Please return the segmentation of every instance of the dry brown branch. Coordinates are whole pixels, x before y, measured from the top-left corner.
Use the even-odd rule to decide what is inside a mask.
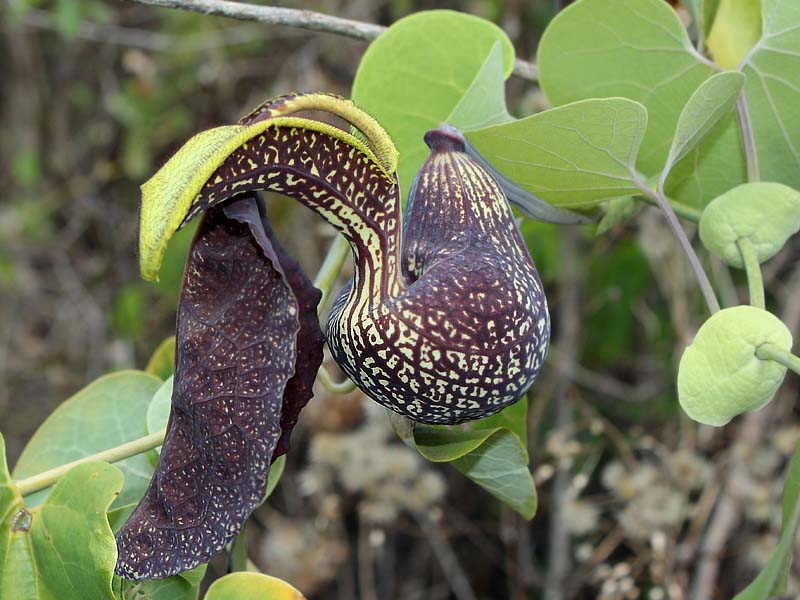
[[[426,538],[429,543],[450,586],[453,595],[459,600],[476,600],[477,598],[461,565],[456,554],[437,521],[427,513],[421,511],[414,514],[422,531],[426,533]]]
[[[383,26],[324,14],[308,10],[256,5],[225,0],[127,0],[131,2],[167,8],[184,10],[211,15],[258,22],[274,25],[280,25],[322,32],[332,33],[364,41],[372,41],[387,29]],[[538,81],[538,66],[516,58],[513,71],[513,75],[522,79],[534,82]]]
[[[556,405],[556,425],[559,431],[567,431],[571,428],[572,414],[571,388],[574,377],[574,367],[577,363],[576,351],[580,346],[581,282],[585,279],[580,271],[581,266],[576,249],[579,245],[579,232],[567,228],[562,235],[560,247],[561,267],[559,274],[559,289],[558,312],[559,316],[558,345],[562,350],[562,360],[558,364],[556,391],[554,398]],[[549,541],[549,555],[550,563],[545,582],[544,597],[548,600],[560,600],[566,597],[564,587],[571,568],[570,538],[564,506],[570,480],[568,468],[559,464],[553,483],[552,490]]]

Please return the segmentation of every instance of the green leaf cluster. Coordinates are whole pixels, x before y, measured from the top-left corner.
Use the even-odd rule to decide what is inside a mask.
[[[416,424],[394,420],[395,428],[407,444],[416,449],[423,457],[432,462],[447,462],[484,489],[527,519],[532,519],[537,509],[537,497],[533,479],[528,467],[529,459],[526,440],[527,424],[527,398],[523,398],[492,416],[459,426],[443,426]]]
[[[164,430],[168,416],[172,386],[171,374],[165,382],[151,372],[129,370],[110,374],[93,382],[60,405],[42,424],[26,446],[11,473],[7,468],[3,439],[0,434],[0,597],[69,600],[99,599],[108,600],[197,600],[206,565],[167,579],[138,582],[124,581],[113,574],[117,554],[113,531],[122,524],[145,492],[158,457],[153,450],[128,457],[113,465],[103,462],[87,462],[73,467],[53,485],[23,496],[17,483],[24,486],[30,477],[140,438],[147,433]],[[241,581],[237,572],[228,585],[246,585],[264,598],[303,598],[299,593],[287,596],[288,584],[270,577],[268,586],[257,579]],[[170,372],[175,342],[170,338],[161,344],[149,361],[148,370],[164,374]],[[284,457],[280,457],[271,470],[265,499],[273,492],[283,470]],[[229,597],[222,586],[218,599]]]
[[[74,468],[58,482],[42,506],[27,508],[8,471],[3,439],[0,435],[0,595],[4,598],[37,598],[43,600],[55,600],[63,598],[114,600],[111,584],[116,555],[116,545],[105,513],[122,487],[123,475],[116,467],[103,463],[87,463]]]
[[[688,0],[697,48],[671,6],[660,0],[578,0],[559,13],[546,29],[538,51],[540,85],[554,108],[516,120],[509,114],[503,89],[508,72],[504,36],[488,23],[449,15],[456,31],[481,40],[465,54],[458,44],[434,44],[433,39],[452,39],[443,24],[446,13],[423,13],[399,22],[369,48],[352,89],[355,100],[384,123],[399,147],[401,181],[405,191],[423,156],[422,133],[442,119],[464,131],[470,144],[505,177],[553,205],[583,210],[606,204],[607,212],[597,229],[600,234],[637,213],[636,199],[669,203],[677,213],[700,222],[700,236],[706,248],[732,266],[746,268],[752,305],[721,310],[704,324],[682,358],[678,378],[679,403],[693,419],[720,426],[742,412],[759,408],[769,401],[796,357],[791,356],[792,337],[778,318],[766,311],[759,264],[774,255],[800,227],[800,152],[800,119],[796,110],[800,85],[800,5],[790,0]],[[531,506],[524,473],[514,468],[523,462],[510,451],[513,435],[510,428],[476,424],[455,428],[418,426],[400,431],[403,438],[431,461],[448,461],[469,474],[506,452],[490,469],[494,476],[493,486],[472,478],[524,515]],[[505,487],[502,476],[516,471],[513,485]]]
[[[766,345],[790,355],[793,341],[785,325],[756,301],[761,283],[758,265],[776,254],[800,227],[800,92],[800,4],[793,0],[686,0],[694,21],[697,49],[671,7],[661,0],[577,0],[551,21],[538,51],[541,86],[554,109],[515,120],[507,108],[504,85],[514,65],[514,50],[504,31],[484,20],[451,11],[422,12],[396,22],[367,49],[353,84],[353,100],[385,125],[400,151],[399,176],[405,194],[427,151],[422,142],[424,131],[446,121],[463,130],[470,143],[506,177],[554,205],[585,211],[600,204],[609,207],[597,230],[604,231],[637,213],[634,197],[668,196],[675,210],[699,220],[702,244],[732,267],[746,267],[753,305],[721,309],[702,326],[681,359],[677,381],[679,402],[689,416],[702,423],[721,426],[742,412],[758,409],[770,400],[783,379],[788,363],[764,358],[758,351]],[[74,467],[52,487],[22,497],[16,481],[163,429],[168,415],[174,342],[166,340],[145,370],[106,375],[68,400],[41,425],[10,474],[0,436],[0,598],[123,598],[134,587],[112,576],[116,552],[112,532],[143,494],[155,465],[155,451],[130,457],[113,466],[93,461]],[[401,431],[405,441],[431,462],[447,462],[527,519],[534,515],[537,501],[526,446],[527,402],[523,400],[492,417],[459,427],[413,426]],[[794,534],[800,519],[800,450],[792,460],[784,494],[782,539],[764,571],[737,599],[765,598],[784,592]],[[212,584],[207,598],[301,598],[289,585],[260,574],[234,573]],[[163,108],[146,105],[131,92],[113,99],[110,109],[142,138]],[[195,599],[204,567],[193,572],[135,587],[146,598]],[[59,27],[65,36],[73,36],[81,13],[98,2],[57,2]],[[119,297],[113,322],[119,331],[141,311],[142,297],[134,288]],[[128,171],[142,174],[150,168],[149,145],[138,141],[125,150]],[[619,305],[608,313],[617,337],[633,335],[621,325],[628,307]],[[224,145],[239,129],[201,133],[201,141]],[[175,104],[171,129],[184,133],[189,124],[185,109]],[[271,472],[268,496],[282,471],[282,463]],[[36,167],[19,168],[21,180]],[[612,349],[625,343],[609,335]],[[704,44],[714,62],[701,53]]]

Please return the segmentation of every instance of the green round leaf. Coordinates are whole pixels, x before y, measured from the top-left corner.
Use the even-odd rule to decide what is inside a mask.
[[[800,100],[800,13],[797,0],[761,0],[761,37],[747,55],[745,62],[740,68],[746,77],[745,92],[748,114],[751,122],[759,171],[762,180],[781,182],[795,188],[800,188],[800,154],[797,149],[800,138],[800,121],[797,110]],[[739,0],[748,3],[754,0]]]
[[[25,447],[13,471],[14,479],[22,479],[69,462],[134,440],[145,435],[145,415],[153,395],[162,383],[158,378],[140,371],[124,371],[101,377],[64,402],[45,420]],[[125,477],[124,486],[114,504],[115,508],[138,502],[148,485],[153,468],[145,453],[117,462]],[[25,497],[26,504],[31,507],[40,504],[50,492],[48,488]]]
[[[756,358],[755,351],[761,344],[771,343],[788,350],[792,347],[792,335],[779,319],[767,311],[750,306],[738,306],[717,312],[703,324],[692,343],[684,352],[678,370],[678,395],[681,406],[691,418],[701,423],[718,426],[725,425],[736,415],[761,408],[769,402],[784,378],[787,368],[775,362]]]
[[[209,588],[204,600],[304,600],[302,593],[286,582],[275,577],[253,572],[235,572],[216,580]]]
[[[508,36],[498,27],[489,21],[470,15],[447,10],[435,10],[416,13],[396,22],[370,45],[360,63],[352,88],[352,97],[358,106],[372,115],[386,128],[400,152],[398,172],[403,193],[407,194],[413,179],[428,153],[423,137],[424,133],[448,118],[480,75],[480,81],[474,85],[481,89],[485,79],[498,78],[491,71],[496,63],[486,60],[495,45],[499,41],[502,54],[500,81],[508,76],[513,68],[514,50]],[[470,125],[497,117],[498,104],[485,105],[486,114],[480,115],[470,108],[468,116]],[[466,108],[462,106],[460,112],[463,119]]]
[[[703,212],[700,222],[700,236],[703,243],[708,249],[732,266],[742,268],[743,264],[737,244],[738,239],[748,238],[755,249],[759,262],[764,262],[776,254],[790,237],[800,229],[800,192],[779,183],[757,182],[740,185],[713,200]]]
[[[591,98],[625,97],[643,103],[648,113],[647,129],[637,160],[637,168],[648,177],[660,173],[668,154],[680,113],[695,90],[717,70],[695,50],[675,10],[663,0],[577,0],[558,14],[543,33],[538,54],[541,87],[554,106]],[[701,207],[714,197],[746,179],[746,165],[737,121],[733,114],[726,114],[672,171],[667,183],[667,195],[691,206]]]

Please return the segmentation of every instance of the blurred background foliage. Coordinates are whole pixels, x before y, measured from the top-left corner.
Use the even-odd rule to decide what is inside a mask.
[[[799,434],[794,406],[798,381],[792,377],[754,425],[740,421],[725,429],[697,428],[678,410],[673,381],[678,356],[702,320],[702,304],[682,256],[657,211],[649,207],[599,236],[593,226],[565,229],[526,220],[521,228],[547,288],[556,338],[547,364],[529,398],[529,449],[539,495],[539,513],[529,525],[451,469],[425,463],[394,437],[381,410],[357,393],[335,396],[319,388],[298,429],[282,482],[249,531],[250,554],[262,570],[288,580],[312,598],[645,598],[730,597],[763,565],[777,538],[782,471]],[[0,7],[0,111],[0,425],[6,437],[11,465],[33,431],[60,402],[103,373],[126,367],[142,368],[155,347],[173,329],[176,301],[191,227],[173,238],[157,286],[139,281],[136,252],[138,187],[192,132],[235,120],[264,98],[290,91],[329,91],[347,95],[365,43],[336,36],[102,0],[2,0]],[[540,32],[563,5],[557,0],[383,0],[317,0],[281,4],[386,25],[417,10],[448,7],[482,16],[501,25],[514,42],[519,58],[533,60]],[[316,271],[333,232],[302,208],[274,196],[268,201],[277,232],[310,274]],[[796,239],[764,269],[770,305],[796,335],[800,321],[800,266]],[[511,78],[507,90],[512,113],[521,116],[547,108],[546,99],[534,84]],[[729,304],[743,297],[743,279],[714,261],[709,264]],[[735,474],[734,509],[725,522],[710,520]],[[750,440],[745,457],[735,440]],[[213,563],[211,571],[220,574],[226,565]]]

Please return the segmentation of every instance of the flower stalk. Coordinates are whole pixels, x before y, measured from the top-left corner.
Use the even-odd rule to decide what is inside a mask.
[[[153,449],[161,445],[166,433],[166,429],[161,431],[139,438],[118,446],[76,460],[21,480],[17,480],[15,483],[21,495],[25,496],[53,485],[73,468],[81,464],[98,461],[112,463],[120,461]]]

